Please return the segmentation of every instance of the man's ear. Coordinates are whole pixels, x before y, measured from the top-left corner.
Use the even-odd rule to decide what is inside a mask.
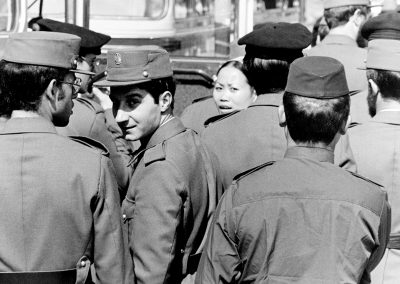
[[[346,133],[352,121],[351,115],[349,113],[347,120],[343,122],[343,123],[339,131],[340,134],[343,135]]]
[[[357,9],[354,13],[352,17],[351,17],[353,22],[357,27],[361,27],[362,23],[364,22],[366,18],[365,15],[362,14],[360,9]]]
[[[284,110],[284,106],[282,105],[280,105],[278,109],[278,112],[279,124],[281,127],[285,127],[287,125],[286,120],[286,115]]]
[[[165,112],[170,109],[170,108],[172,104],[173,98],[172,94],[168,91],[166,91],[160,95],[159,98],[159,104],[161,112]]]
[[[372,90],[374,95],[378,93],[379,92],[379,88],[375,81],[372,79],[368,79],[368,83],[370,86]]]
[[[52,79],[47,87],[45,91],[45,97],[48,102],[50,107],[52,110],[56,110],[57,108],[57,101],[59,100],[60,90],[58,86],[57,85],[57,81],[54,79]]]

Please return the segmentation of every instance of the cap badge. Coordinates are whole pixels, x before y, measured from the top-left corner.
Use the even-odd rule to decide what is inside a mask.
[[[116,65],[120,65],[122,62],[122,58],[120,53],[115,53],[114,58],[115,63]]]
[[[143,71],[143,76],[147,78],[149,75],[150,74],[146,71]]]

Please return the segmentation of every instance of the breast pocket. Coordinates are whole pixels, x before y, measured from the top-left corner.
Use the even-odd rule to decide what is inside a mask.
[[[125,199],[122,206],[122,218],[124,226],[124,232],[127,237],[130,248],[132,247],[133,238],[132,237],[133,225],[133,221],[135,210],[135,201],[128,198],[125,198]]]

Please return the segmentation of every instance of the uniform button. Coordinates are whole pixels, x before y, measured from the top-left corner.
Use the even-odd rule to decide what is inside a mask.
[[[181,249],[181,254],[184,254],[185,250],[184,252],[184,249]]]
[[[150,74],[146,71],[143,71],[143,76],[147,78],[149,75]]]
[[[85,261],[81,261],[81,267],[85,267],[86,266],[86,262]]]
[[[126,219],[126,214],[123,214],[122,217],[124,219]]]

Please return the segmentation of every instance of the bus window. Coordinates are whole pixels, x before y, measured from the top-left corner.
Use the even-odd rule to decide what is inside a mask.
[[[13,30],[15,26],[16,22],[16,16],[15,18],[16,12],[15,13],[16,8],[16,4],[15,1],[11,0],[5,0],[7,1],[2,0],[0,3],[0,32],[9,32]]]
[[[159,19],[166,15],[165,14],[167,6],[166,4],[166,0],[117,0],[119,1],[111,0],[96,0],[90,2],[90,19],[106,19],[111,20],[122,19],[126,20],[133,19],[138,19],[143,18],[143,20],[148,19]]]
[[[66,8],[68,8],[72,10],[72,7],[66,7],[65,3],[72,3],[72,1],[67,2],[64,0],[52,0],[50,1],[43,1],[42,13],[42,17],[44,18],[48,18],[59,21],[63,22],[67,20],[65,18],[66,12],[65,14]],[[29,1],[28,2],[28,20],[39,16],[40,5],[40,1],[36,0],[31,0]],[[71,22],[72,19],[68,19],[68,22]]]
[[[294,23],[300,22],[301,18],[301,11],[300,7],[301,1],[299,0],[255,0],[254,11],[254,25],[259,24],[265,22],[290,22]]]

